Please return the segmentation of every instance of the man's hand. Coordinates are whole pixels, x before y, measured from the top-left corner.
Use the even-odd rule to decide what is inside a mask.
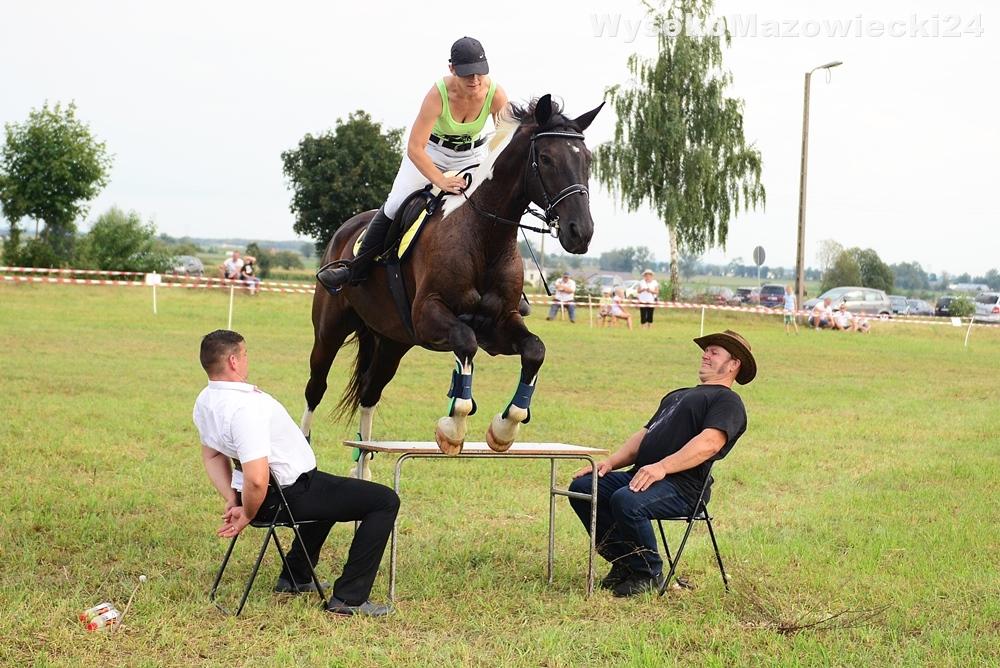
[[[223,516],[224,525],[217,531],[217,536],[225,538],[231,538],[237,535],[250,523],[245,514],[242,506],[235,506],[228,509]]]
[[[597,474],[599,478],[602,477],[609,472],[613,470],[613,468],[608,460],[604,460],[597,463]],[[586,466],[573,473],[574,479],[584,476],[584,475],[593,473],[593,466]]]
[[[630,482],[629,487],[633,492],[641,492],[646,490],[654,483],[664,478],[666,474],[664,469],[659,462],[641,467]]]

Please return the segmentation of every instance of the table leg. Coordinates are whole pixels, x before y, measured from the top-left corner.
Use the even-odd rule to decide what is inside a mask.
[[[592,458],[588,457],[592,467],[591,501],[590,536],[587,589],[587,598],[591,595],[594,589],[595,569],[594,565],[596,549],[597,498],[598,494],[598,467],[596,462]]]
[[[556,459],[550,459],[550,497],[548,547],[547,576],[549,585],[553,583],[554,547],[554,534],[555,504],[556,494],[554,493],[556,482]]]
[[[395,602],[395,596],[396,571],[397,557],[397,543],[398,515],[394,521],[390,537],[390,556],[389,579],[389,592],[388,597],[390,602]],[[405,454],[397,460],[394,471],[394,483],[393,488],[398,497],[400,489],[401,468],[403,461],[409,457]]]

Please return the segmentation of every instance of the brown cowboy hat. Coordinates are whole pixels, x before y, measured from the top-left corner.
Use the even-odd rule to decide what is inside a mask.
[[[750,345],[743,336],[732,330],[726,330],[723,332],[715,333],[693,339],[695,343],[704,350],[710,345],[717,345],[727,350],[730,354],[741,362],[740,368],[735,380],[740,384],[747,384],[755,378],[757,370],[755,360],[752,354]]]

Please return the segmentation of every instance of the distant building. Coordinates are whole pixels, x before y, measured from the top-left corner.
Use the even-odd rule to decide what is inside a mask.
[[[971,283],[952,283],[954,284],[949,284],[948,289],[952,291],[974,293],[989,291],[990,289],[989,285],[985,284]]]
[[[523,268],[523,280],[526,287],[531,286],[537,288],[542,287],[542,276],[534,262],[530,259],[526,258],[522,258]]]

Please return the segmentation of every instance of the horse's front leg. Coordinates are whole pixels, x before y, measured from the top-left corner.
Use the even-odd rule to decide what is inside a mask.
[[[513,349],[520,352],[522,366],[519,384],[515,393],[505,410],[493,417],[486,436],[487,443],[494,451],[503,452],[509,449],[516,437],[520,424],[530,422],[530,405],[539,369],[544,362],[545,348],[542,340],[528,330],[518,314],[508,319],[503,333],[513,345]]]
[[[467,426],[467,417],[476,413],[476,404],[472,397],[473,359],[478,346],[474,330],[458,320],[456,316],[438,301],[428,301],[419,311],[414,323],[415,332],[418,338],[433,345],[447,345],[455,354],[455,367],[448,395],[450,399],[448,414],[438,420],[435,435],[436,442],[443,453],[456,456],[461,453],[464,444]]]

